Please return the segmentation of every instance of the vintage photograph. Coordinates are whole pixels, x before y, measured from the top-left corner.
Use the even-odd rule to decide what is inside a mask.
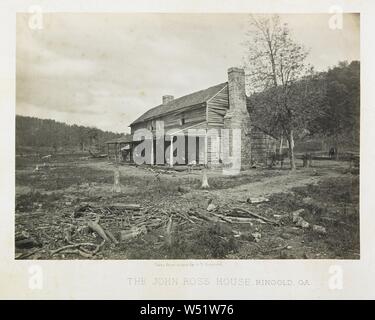
[[[360,147],[360,14],[337,12],[322,14],[183,13],[46,13],[35,6],[28,12],[16,14],[16,36],[15,259],[69,260],[78,259],[126,260],[165,259],[360,259],[359,179]]]

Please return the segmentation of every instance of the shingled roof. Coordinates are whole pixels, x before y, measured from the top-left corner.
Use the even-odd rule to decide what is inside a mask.
[[[195,92],[175,99],[164,105],[162,104],[155,107],[151,109],[146,112],[132,123],[132,125],[156,118],[168,113],[176,111],[192,106],[198,105],[204,103],[214,96],[228,84],[225,82],[220,84],[210,87],[206,89]]]

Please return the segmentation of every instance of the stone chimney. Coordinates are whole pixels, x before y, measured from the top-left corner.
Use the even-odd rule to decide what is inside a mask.
[[[224,129],[241,129],[241,159],[234,159],[235,162],[241,160],[241,168],[249,168],[251,164],[251,160],[250,121],[250,116],[247,110],[246,102],[245,79],[245,74],[243,69],[237,68],[228,68],[228,82],[229,104],[229,109],[224,118]],[[230,148],[237,148],[233,144],[233,139],[229,140]]]
[[[243,69],[233,67],[228,69],[228,81],[229,101],[229,105],[230,109],[233,113],[242,112],[246,112],[246,104],[245,81],[245,74]]]
[[[165,105],[169,103],[170,101],[174,100],[174,96],[172,95],[166,95],[162,96],[162,101],[163,105]]]

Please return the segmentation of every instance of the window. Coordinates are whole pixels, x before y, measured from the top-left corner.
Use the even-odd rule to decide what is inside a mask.
[[[183,113],[180,120],[180,124],[183,125],[185,124],[185,118]]]

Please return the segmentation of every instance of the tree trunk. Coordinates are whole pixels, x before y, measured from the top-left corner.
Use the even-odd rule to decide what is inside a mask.
[[[280,139],[279,154],[280,156],[282,154],[283,142],[283,135],[281,135]]]
[[[288,135],[289,153],[290,163],[291,169],[292,171],[296,170],[296,167],[294,153],[294,141],[293,130],[290,130]]]
[[[335,131],[333,135],[333,142],[334,154],[332,158],[335,160],[339,159],[338,158],[339,141],[339,136],[337,132]]]
[[[339,144],[338,140],[339,140],[337,136],[335,136],[335,140],[334,145],[335,150],[334,159],[337,160],[338,160],[338,155],[339,151],[338,153],[339,148]]]

